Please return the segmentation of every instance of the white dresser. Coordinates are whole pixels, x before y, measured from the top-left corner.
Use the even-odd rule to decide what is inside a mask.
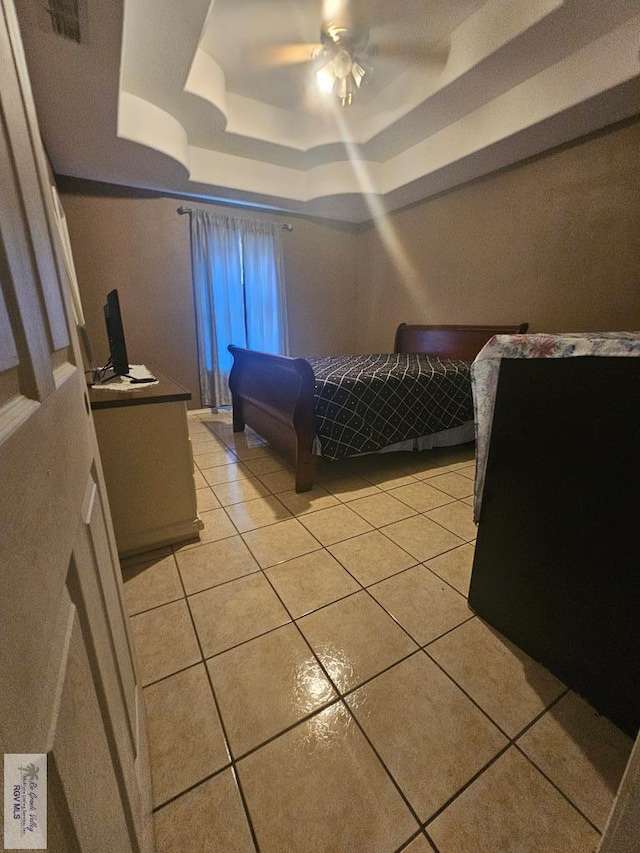
[[[124,557],[197,537],[202,525],[197,512],[192,453],[188,432],[186,402],[192,396],[172,380],[154,372],[159,382],[124,391],[118,391],[105,388],[90,388],[89,393],[119,554]]]

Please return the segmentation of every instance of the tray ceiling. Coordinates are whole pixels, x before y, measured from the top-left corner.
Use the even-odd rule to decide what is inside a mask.
[[[403,206],[640,112],[640,0],[430,0],[367,0],[363,4],[371,36],[363,55],[370,69],[366,86],[356,91],[353,104],[343,109],[334,96],[320,96],[316,83],[317,60],[271,68],[263,59],[274,47],[319,41],[321,0],[131,0],[108,2],[80,0],[80,44],[53,33],[45,2],[19,3],[18,13],[44,141],[56,173],[194,197],[237,202],[357,222]]]

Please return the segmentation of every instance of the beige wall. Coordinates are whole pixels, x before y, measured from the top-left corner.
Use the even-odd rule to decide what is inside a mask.
[[[640,122],[636,122],[485,178],[390,216],[380,228],[371,225],[359,230],[333,223],[270,213],[249,214],[294,223],[294,230],[283,234],[292,355],[306,355],[390,350],[398,322],[471,323],[507,323],[529,321],[532,330],[568,331],[640,329]],[[61,178],[60,192],[67,218],[88,329],[99,363],[108,357],[102,307],[107,292],[115,286],[119,289],[130,361],[147,365],[171,376],[193,394],[192,406],[200,406],[189,253],[189,219],[175,212],[181,201],[158,195]]]
[[[360,335],[356,345],[365,352],[388,347],[397,322],[450,323],[505,323],[529,321],[532,331],[570,331],[640,329],[640,122],[636,122],[485,178],[393,215],[379,229],[371,225],[360,237],[358,287]]]
[[[118,289],[129,360],[133,364],[144,364],[168,375],[192,393],[199,406],[197,362],[190,275],[188,221],[176,214],[177,203],[158,196],[138,197],[127,192],[87,183],[60,181],[60,196],[67,220],[80,292],[89,336],[98,364],[104,364],[108,358],[108,344],[102,309],[107,293],[114,287]]]
[[[288,297],[291,349],[292,355],[325,355],[357,352],[356,320],[357,316],[357,251],[359,235],[345,226],[315,220],[293,219],[294,232],[285,235],[285,269]]]
[[[118,287],[130,363],[143,363],[172,377],[193,394],[192,407],[200,406],[195,329],[189,253],[189,216],[177,216],[178,199],[64,178],[59,180],[61,201],[65,210],[88,331],[98,363],[105,363],[109,355],[102,309],[107,292]],[[356,307],[356,235],[350,227],[264,213],[269,220],[294,222],[293,232],[282,231],[288,299],[291,351],[294,356],[354,351],[354,323]]]

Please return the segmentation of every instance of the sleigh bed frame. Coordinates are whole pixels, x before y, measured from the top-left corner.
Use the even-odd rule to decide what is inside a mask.
[[[242,432],[247,424],[267,440],[274,450],[294,465],[296,493],[312,489],[317,456],[312,452],[316,435],[314,405],[314,371],[306,359],[273,355],[229,345],[228,349],[234,359],[229,381],[233,406],[233,432]],[[514,326],[430,325],[410,325],[402,322],[396,330],[394,353],[420,353],[443,358],[472,361],[487,341],[496,334],[513,334],[526,332],[528,324]]]

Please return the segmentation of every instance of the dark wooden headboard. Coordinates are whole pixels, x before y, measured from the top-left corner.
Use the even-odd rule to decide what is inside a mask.
[[[472,361],[488,340],[496,334],[525,334],[528,328],[528,323],[501,326],[461,325],[411,325],[402,322],[396,330],[394,352],[399,353],[421,353],[448,358]]]

